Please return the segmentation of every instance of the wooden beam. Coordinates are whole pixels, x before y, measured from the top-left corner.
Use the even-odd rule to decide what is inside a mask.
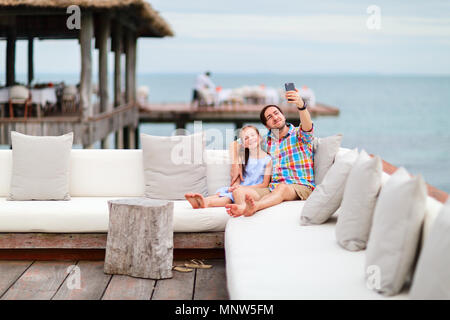
[[[114,61],[114,106],[117,107],[123,103],[122,98],[121,60],[123,49],[123,29],[120,23],[115,23],[114,26],[112,35],[114,56],[115,60]],[[119,129],[115,134],[115,149],[124,149],[124,139],[123,130]]]
[[[99,81],[100,109],[100,112],[111,111],[111,109],[109,106],[108,81],[108,39],[110,35],[110,20],[108,16],[103,15],[99,17],[99,28],[98,37],[97,41],[99,46],[99,74],[98,72],[99,77],[98,81]]]
[[[85,118],[93,116],[93,108],[91,100],[92,88],[92,46],[91,42],[93,35],[93,17],[92,12],[83,12],[81,19],[81,27],[79,35],[79,39],[81,51],[81,59],[80,94],[80,108],[82,112],[82,117]]]
[[[114,61],[114,106],[117,107],[123,103],[122,98],[122,94],[121,71],[121,58],[123,50],[123,34],[121,25],[115,22],[112,35],[113,39],[113,50],[115,54]]]
[[[34,39],[33,37],[29,37],[28,42],[28,85],[32,85],[31,84],[34,78],[34,55],[33,51],[34,43]]]
[[[136,98],[136,46],[137,40],[135,34],[131,30],[127,30],[126,35],[126,95],[127,103],[135,102]]]
[[[11,17],[15,21],[8,26],[8,30],[6,54],[6,85],[11,86],[15,84],[15,67],[16,45],[16,32],[15,17]]]
[[[102,15],[98,17],[99,21],[99,30],[97,34],[97,41],[99,48],[99,71],[98,73],[99,77],[98,81],[99,85],[100,107],[100,112],[111,111],[111,107],[109,103],[108,84],[108,39],[110,35],[110,19],[108,15]],[[109,149],[109,144],[108,137],[101,140],[101,149]]]

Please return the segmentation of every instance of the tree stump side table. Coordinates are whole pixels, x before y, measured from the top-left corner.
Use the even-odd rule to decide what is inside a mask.
[[[104,272],[108,274],[114,274],[129,275],[134,277],[156,279],[172,278],[173,248],[173,202],[143,198],[133,198],[131,199],[108,200],[109,214],[109,225],[104,268]]]

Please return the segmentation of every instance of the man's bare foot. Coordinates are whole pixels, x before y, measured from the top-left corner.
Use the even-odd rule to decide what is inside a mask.
[[[198,208],[204,208],[208,207],[208,203],[207,199],[204,198],[203,195],[199,194],[200,193],[197,193],[193,194],[194,199],[196,200],[198,204]]]
[[[184,195],[186,196],[185,197],[188,202],[189,200],[189,202],[193,208],[194,209],[198,209],[199,207],[199,205],[195,198],[193,193],[188,193]]]
[[[248,216],[252,216],[257,210],[256,206],[255,201],[250,195],[246,194],[245,199],[245,203],[241,205],[233,204],[229,204],[225,205],[226,210],[229,215],[235,217],[242,216],[240,215]]]
[[[245,199],[245,203],[246,205],[243,214],[245,216],[252,216],[257,210],[256,206],[255,201],[249,194],[246,194]]]
[[[237,217],[243,215],[243,211],[245,207],[244,205],[230,204],[226,204],[225,207],[228,214],[233,217]]]

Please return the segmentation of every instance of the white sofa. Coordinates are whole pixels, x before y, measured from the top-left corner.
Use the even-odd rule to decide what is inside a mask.
[[[408,291],[406,287],[401,294],[388,298],[367,288],[365,277],[365,251],[353,252],[341,248],[336,241],[335,228],[337,217],[333,216],[329,221],[321,225],[300,226],[300,216],[305,201],[291,201],[257,212],[253,217],[241,217],[230,220],[227,224],[225,235],[226,268],[228,291],[231,299],[408,299]],[[428,236],[433,222],[443,205],[433,198],[427,197],[427,207],[422,236],[422,245]],[[384,172],[383,180],[386,181],[390,176]]]
[[[366,288],[364,272],[365,252],[350,252],[343,249],[336,242],[334,229],[336,218],[317,226],[300,226],[300,215],[305,201],[289,201],[261,211],[250,217],[229,218],[224,208],[191,209],[187,201],[175,201],[174,222],[174,232],[225,231],[226,275],[230,299],[383,299],[387,298]],[[10,150],[1,150],[0,158],[0,232],[33,232],[70,233],[107,232],[108,224],[107,199],[144,196],[144,186],[141,150],[72,150],[71,161],[70,201],[7,201],[12,161]],[[229,165],[228,152],[224,150],[207,150],[206,155],[208,192],[212,193],[219,187],[229,184]],[[429,196],[422,241],[426,241],[431,226],[442,204]],[[407,299],[409,292],[405,291],[392,299]],[[384,172],[384,180],[390,177]]]
[[[0,232],[5,233],[33,232],[52,233],[102,233],[108,231],[109,216],[107,200],[113,199],[144,196],[144,183],[142,150],[78,150],[72,149],[71,154],[70,185],[71,201],[10,201],[6,200],[9,193],[12,165],[12,150],[0,150]],[[174,201],[174,232],[203,232],[224,231],[229,217],[224,208],[210,208],[193,210],[187,201]],[[229,184],[229,165],[226,163],[228,152],[209,150],[206,152],[208,192],[213,192],[219,187]]]

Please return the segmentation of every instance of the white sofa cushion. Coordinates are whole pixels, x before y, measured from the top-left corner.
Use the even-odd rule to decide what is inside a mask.
[[[70,156],[70,174],[69,178],[70,188],[70,195],[73,197],[140,197],[144,195],[143,155],[141,150],[101,150],[81,149],[83,150],[72,149]],[[230,167],[229,160],[229,154],[227,150],[205,150],[206,166],[206,177],[209,194],[214,193],[217,188],[228,185],[230,180],[229,171]],[[12,170],[12,150],[0,150],[0,197],[7,197],[9,193]]]
[[[70,200],[69,185],[69,176],[70,156],[73,140],[73,132],[59,136],[35,136],[27,135],[12,131],[11,136],[13,160],[11,182],[9,193],[8,200]]]
[[[352,150],[346,149],[341,149],[336,156],[334,164],[330,167],[321,184],[316,187],[306,201],[301,214],[301,219],[300,223],[304,225],[321,224],[328,220],[336,211],[339,207],[343,197],[346,181],[352,167],[358,157],[357,149]]]
[[[449,274],[450,266],[450,212],[450,200],[448,200],[436,219],[432,229],[433,231],[425,243],[420,255],[411,288],[411,299],[450,299],[450,278]]]
[[[98,150],[77,150],[73,149],[71,155],[70,186],[71,197],[136,197],[144,195],[144,178],[143,171],[142,150],[116,150],[112,149]]]
[[[338,217],[335,232],[338,243],[344,248],[351,251],[365,250],[371,229],[373,214],[379,191],[381,187],[382,175],[382,164],[381,159],[377,156],[371,158],[363,149],[350,172],[345,186],[344,193],[341,205],[336,213]]]
[[[23,201],[6,201],[6,198],[0,198],[0,232],[33,232],[68,233],[108,232],[109,216],[107,201],[125,197],[72,197],[71,201],[41,201],[37,202]],[[207,208],[194,210],[187,201],[174,201],[174,232],[195,232],[224,231],[229,217],[224,208]]]
[[[377,294],[366,287],[364,270],[365,252],[352,252],[344,250],[337,244],[334,233],[335,217],[331,218],[327,223],[321,225],[307,226],[299,226],[298,222],[304,201],[288,201],[273,207],[265,209],[250,217],[231,218],[227,224],[225,242],[227,283],[230,299],[382,299],[386,297]],[[406,293],[395,297],[395,299],[407,299]]]
[[[145,192],[146,197],[157,199],[164,199],[177,200],[184,199],[184,194],[191,192],[207,195],[206,166],[205,162],[203,158],[205,146],[204,133],[200,132],[192,135],[184,136],[174,136],[166,137],[152,136],[145,134],[140,134],[143,153]]]
[[[336,135],[323,138],[314,138],[313,144],[314,152],[314,179],[316,185],[320,185],[329,169],[331,167],[340,148],[341,143],[342,139],[342,134],[338,134]]]
[[[208,195],[214,195],[217,190],[222,187],[230,185],[230,175],[231,163],[230,156],[228,150],[206,150],[205,154],[207,177],[207,181]]]
[[[374,288],[377,292],[387,295],[395,295],[401,290],[412,270],[417,251],[419,247],[421,229],[426,212],[427,194],[425,183],[420,175],[412,178],[404,168],[399,168],[382,188],[374,212],[372,227],[366,251],[366,270],[375,267],[379,276],[378,283]]]

